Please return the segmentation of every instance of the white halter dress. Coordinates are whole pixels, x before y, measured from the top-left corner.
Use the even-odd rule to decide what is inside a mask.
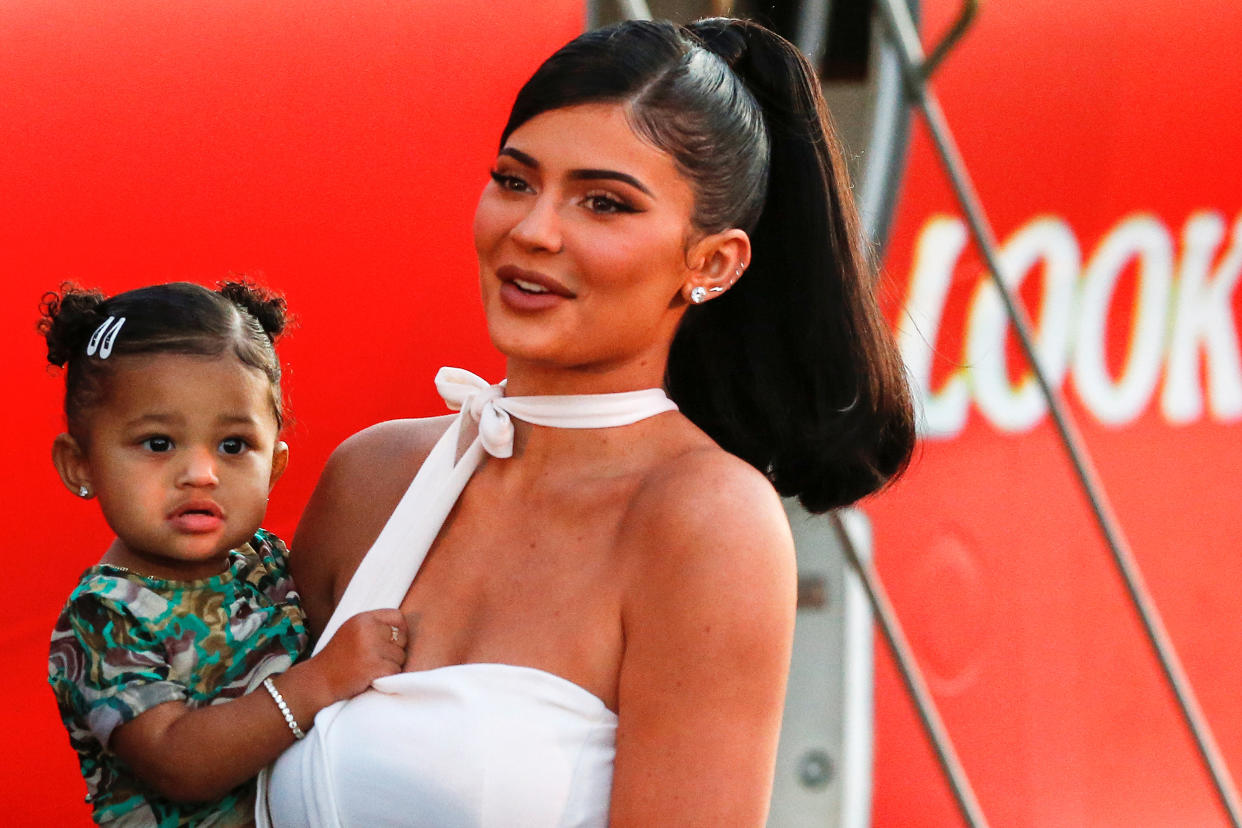
[[[260,775],[256,817],[259,828],[362,826],[408,826],[434,828],[560,828],[607,825],[615,744],[616,715],[589,691],[559,676],[525,666],[473,663],[378,678],[365,693],[321,710],[308,734]],[[469,372],[444,367],[435,382],[449,406],[462,411],[431,452],[352,579],[316,647],[317,653],[346,619],[361,611],[400,605],[447,516],[485,452],[500,459],[512,455],[513,430],[509,415],[536,425],[567,428],[603,428],[630,424],[677,407],[660,389],[584,396],[503,397],[503,385],[491,386]],[[466,420],[478,423],[478,436],[455,462],[459,438]]]

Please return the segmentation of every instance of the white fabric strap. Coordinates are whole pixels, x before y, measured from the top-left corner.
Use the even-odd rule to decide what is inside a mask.
[[[435,378],[437,389],[451,410],[465,411],[478,423],[479,435],[486,451],[496,458],[509,458],[512,453],[514,432],[510,417],[537,425],[561,428],[602,428],[628,425],[659,413],[677,410],[676,404],[659,388],[608,394],[505,397],[504,382],[493,386],[465,369],[442,367]]]
[[[511,417],[540,426],[563,428],[606,428],[632,424],[658,414],[678,409],[661,388],[607,394],[504,397],[504,383],[492,385],[467,370],[445,367],[436,374],[436,386],[449,408],[461,412],[432,450],[352,578],[314,650],[321,650],[345,620],[362,611],[399,607],[445,519],[486,452],[497,459],[512,456],[514,431]],[[477,423],[478,435],[458,460],[454,459],[465,422]]]

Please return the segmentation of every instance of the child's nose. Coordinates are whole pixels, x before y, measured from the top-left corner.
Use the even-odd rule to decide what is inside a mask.
[[[197,487],[212,487],[218,484],[216,457],[214,451],[195,448],[185,452],[185,463],[182,469],[178,485]]]

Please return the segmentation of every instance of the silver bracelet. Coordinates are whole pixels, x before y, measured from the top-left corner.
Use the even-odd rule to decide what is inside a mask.
[[[269,694],[279,709],[285,721],[296,740],[302,740],[306,735],[298,725],[282,695],[275,687],[270,677],[263,680],[262,684]]]

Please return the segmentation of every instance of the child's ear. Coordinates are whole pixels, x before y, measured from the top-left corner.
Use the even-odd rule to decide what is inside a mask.
[[[287,466],[289,453],[288,445],[283,441],[277,441],[273,454],[271,472],[269,479],[269,493],[283,474]]]
[[[84,498],[88,498],[94,495],[89,462],[84,451],[75,438],[67,433],[61,433],[54,440],[52,448],[52,461],[63,483],[74,495]]]

